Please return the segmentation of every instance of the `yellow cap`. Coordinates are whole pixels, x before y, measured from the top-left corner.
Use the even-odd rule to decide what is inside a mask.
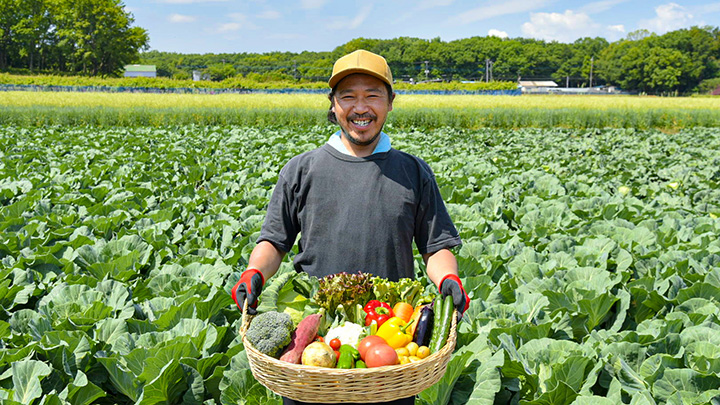
[[[390,68],[385,59],[381,56],[365,50],[357,50],[338,59],[334,64],[332,75],[328,83],[331,88],[335,87],[337,83],[350,74],[359,73],[369,74],[381,80],[391,86],[393,81]]]

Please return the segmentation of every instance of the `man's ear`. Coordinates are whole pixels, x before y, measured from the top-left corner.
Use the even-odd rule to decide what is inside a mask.
[[[389,99],[389,107],[388,112],[392,111],[393,107],[393,102],[395,98],[396,94],[394,91],[390,96]]]

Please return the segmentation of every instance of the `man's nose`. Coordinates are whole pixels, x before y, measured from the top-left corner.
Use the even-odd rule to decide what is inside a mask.
[[[365,113],[369,110],[369,106],[367,102],[364,98],[359,98],[353,107],[354,111],[355,112],[359,114]]]

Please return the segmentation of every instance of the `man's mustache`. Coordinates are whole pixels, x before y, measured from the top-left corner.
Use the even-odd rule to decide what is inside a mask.
[[[366,113],[362,114],[353,114],[349,116],[348,117],[349,120],[371,119],[375,119],[378,117],[373,114],[369,113]]]

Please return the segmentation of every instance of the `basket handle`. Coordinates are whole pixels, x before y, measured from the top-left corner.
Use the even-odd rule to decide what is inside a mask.
[[[240,335],[245,336],[251,320],[252,319],[252,315],[248,314],[247,311],[247,300],[246,298],[243,302],[241,324],[239,331]]]

